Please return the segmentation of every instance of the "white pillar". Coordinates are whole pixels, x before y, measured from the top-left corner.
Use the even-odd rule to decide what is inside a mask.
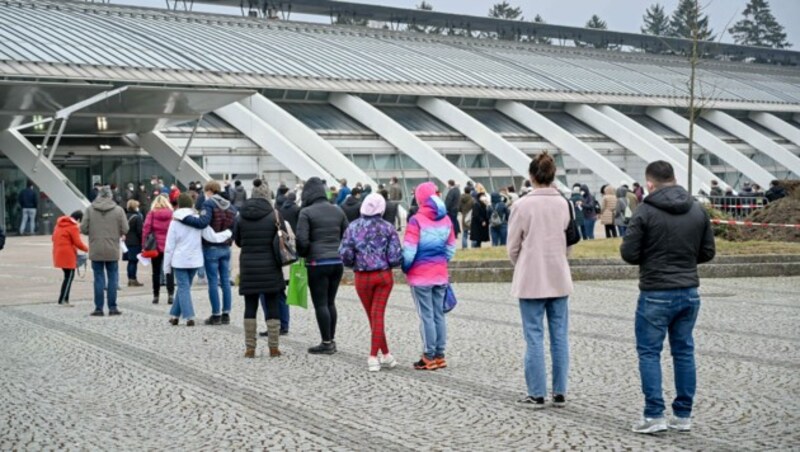
[[[577,104],[570,104],[564,109],[570,114],[601,132],[638,156],[648,163],[658,160],[668,161],[674,167],[679,183],[686,184],[688,180],[687,162],[688,156],[632,119],[610,107],[602,106],[595,108],[587,105]],[[703,191],[710,193],[710,186],[706,183],[711,180],[708,177],[705,184],[702,179],[695,174],[692,181],[695,192]]]
[[[215,110],[215,113],[225,120],[255,143],[264,149],[300,179],[306,180],[312,177],[318,177],[325,180],[330,184],[336,179],[329,173],[292,143],[274,128],[240,103],[234,103]]]
[[[800,129],[781,119],[769,113],[763,112],[752,112],[749,116],[752,120],[764,127],[774,132],[778,135],[799,146],[800,146]]]
[[[754,182],[764,187],[768,187],[770,183],[775,177],[743,154],[708,131],[695,124],[694,131],[694,141],[707,151],[712,153],[732,166]],[[688,138],[689,134],[689,120],[664,107],[651,107],[646,110],[646,114],[652,118]]]
[[[360,182],[377,187],[377,183],[364,171],[353,162],[347,158],[336,148],[301,121],[275,103],[260,94],[256,94],[240,102],[257,116],[282,134],[286,138],[325,169],[338,179],[345,178],[353,183]]]
[[[773,140],[735,118],[719,110],[710,110],[702,113],[702,117],[717,126],[725,130],[771,158],[799,177],[800,175],[800,159],[785,148],[777,143]]]
[[[19,132],[15,130],[0,131],[0,148],[7,157],[32,181],[51,199],[58,209],[67,214],[77,210],[84,210],[89,207],[90,203],[84,196],[50,160],[43,156],[36,164],[39,154],[38,150]]]
[[[373,131],[418,163],[435,177],[444,183],[451,178],[463,187],[470,178],[462,171],[429,145],[387,115],[357,96],[343,93],[333,93],[329,99],[330,103]]]
[[[607,182],[615,186],[624,181],[631,185],[634,181],[631,176],[624,172],[610,161],[588,145],[577,138],[566,130],[539,113],[519,102],[513,101],[497,101],[496,108],[500,111],[529,129],[537,133],[562,150],[569,154]]]
[[[177,147],[167,138],[161,132],[155,131],[138,134],[137,139],[139,145],[162,166],[179,181],[187,186],[194,181],[206,182],[211,179],[207,172],[203,169],[187,155],[184,157],[184,150]]]

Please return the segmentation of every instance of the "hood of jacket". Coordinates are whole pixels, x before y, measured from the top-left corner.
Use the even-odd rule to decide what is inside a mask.
[[[66,227],[77,226],[78,222],[76,221],[71,217],[67,215],[58,218],[57,222],[57,226],[62,227]]]
[[[644,202],[670,214],[684,214],[690,210],[694,202],[692,196],[681,186],[676,185],[663,188],[649,194],[644,200]]]
[[[358,206],[362,202],[361,198],[357,198],[351,195],[350,196],[349,195],[343,204],[343,205],[349,207],[353,207]]]
[[[92,203],[92,208],[99,211],[104,212],[110,211],[111,210],[118,206],[111,197],[97,197]]]
[[[583,197],[584,199],[587,203],[591,203],[595,200],[594,199],[589,189],[588,185],[584,184],[583,183],[580,187],[583,193]]]
[[[231,202],[219,194],[216,194],[209,199],[216,204],[215,205],[222,210],[226,210],[231,207]],[[245,191],[242,187],[238,187],[237,190],[241,189],[241,191]]]
[[[192,208],[182,208],[175,210],[173,213],[173,218],[178,221],[182,220],[187,217],[196,214],[196,211]]]
[[[268,200],[260,198],[251,198],[244,203],[240,211],[241,218],[251,221],[257,221],[267,216],[273,212],[273,208]]]
[[[492,193],[490,196],[492,206],[493,205],[495,205],[501,202],[502,200],[502,198],[500,194],[498,193]]]
[[[628,191],[624,186],[620,186],[622,187],[617,188],[616,193],[616,197],[619,198],[625,198],[628,192]]]
[[[327,201],[327,197],[325,187],[322,181],[317,177],[312,177],[305,182],[302,193],[302,206],[308,206],[320,200]]]
[[[419,185],[415,191],[415,199],[419,206],[418,214],[434,220],[439,220],[445,217],[447,212],[444,202],[436,194],[436,185],[432,182],[426,182]]]

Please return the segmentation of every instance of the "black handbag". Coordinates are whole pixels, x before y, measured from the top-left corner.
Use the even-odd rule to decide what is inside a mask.
[[[566,240],[567,246],[572,246],[580,242],[581,238],[579,228],[575,219],[574,206],[570,200],[565,198],[567,202],[570,215],[570,221],[565,231]]]
[[[280,216],[278,210],[274,210],[275,217],[276,233],[273,244],[276,259],[281,266],[288,266],[298,261],[299,257],[296,247],[296,242],[294,234],[282,229]]]

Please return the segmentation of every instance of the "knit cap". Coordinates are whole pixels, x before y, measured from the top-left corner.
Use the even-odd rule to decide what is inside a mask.
[[[364,216],[371,216],[382,215],[385,211],[386,206],[386,202],[382,195],[376,194],[370,194],[363,201],[360,209],[360,213]]]

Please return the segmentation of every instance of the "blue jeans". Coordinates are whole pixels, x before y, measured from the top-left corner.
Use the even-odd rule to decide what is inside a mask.
[[[223,313],[230,314],[232,307],[232,299],[230,281],[230,270],[231,248],[227,246],[208,246],[203,248],[204,261],[204,265],[208,282],[208,293],[213,315],[217,316]],[[219,285],[222,290],[222,309],[220,309]]]
[[[673,413],[676,417],[687,418],[691,416],[693,399],[696,389],[696,370],[694,356],[694,343],[692,334],[700,308],[700,299],[697,288],[690,288],[660,291],[642,291],[639,297],[635,325],[636,340],[642,389],[645,399],[644,416],[650,418],[662,417],[665,408],[662,390],[661,353],[665,337],[668,332],[673,363],[676,393],[676,397],[672,405]]]
[[[29,226],[29,230],[30,234],[34,234],[36,230],[36,225],[35,225],[37,210],[36,208],[22,208],[22,218],[19,233],[24,235],[26,226]]]
[[[491,236],[492,246],[505,246],[507,238],[507,231],[508,225],[505,223],[501,225],[496,227],[490,227],[490,232]]]
[[[191,295],[191,289],[192,281],[198,269],[183,269],[173,268],[177,289],[173,304],[170,310],[170,315],[176,318],[181,317],[188,320],[194,319],[195,315]]]
[[[526,343],[526,352],[524,360],[524,366],[528,395],[534,397],[545,397],[547,393],[547,387],[544,348],[544,337],[543,318],[546,312],[550,339],[550,349],[552,365],[552,378],[553,394],[560,395],[566,395],[567,391],[569,367],[568,318],[568,296],[558,298],[534,299],[520,299],[520,306],[524,335]]]
[[[92,269],[94,277],[94,302],[96,311],[103,311],[105,302],[104,297],[106,289],[106,281],[107,283],[107,298],[109,311],[113,311],[117,310],[117,293],[119,273],[118,265],[118,261],[92,261]]]
[[[411,293],[415,303],[420,320],[420,331],[423,344],[424,354],[429,358],[440,357],[444,357],[446,345],[447,335],[446,321],[443,308],[446,285],[437,285],[435,286],[411,286]]]
[[[469,245],[469,230],[465,229],[462,234],[462,249],[467,249]]]
[[[619,236],[622,237],[624,237],[626,233],[627,229],[627,226],[617,226],[619,232]]]
[[[287,298],[285,290],[279,294],[279,304],[281,327],[280,327],[282,331],[289,331],[290,314],[290,310],[287,302]],[[262,294],[260,297],[260,303],[264,312],[264,316],[265,320],[268,320],[268,310],[266,297]]]
[[[595,238],[594,233],[596,219],[585,219],[583,224],[583,228],[584,238],[588,240],[591,240]]]
[[[137,255],[141,253],[141,246],[128,246],[127,261],[127,274],[128,280],[137,280],[138,259]]]

